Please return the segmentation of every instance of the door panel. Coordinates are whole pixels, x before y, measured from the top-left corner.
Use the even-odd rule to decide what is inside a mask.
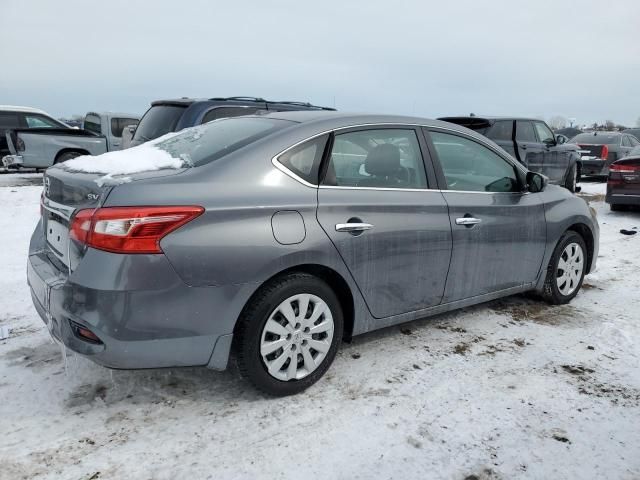
[[[452,227],[453,251],[443,302],[450,302],[532,282],[537,278],[545,250],[546,230],[544,207],[539,194],[501,193],[491,194],[452,192],[443,191],[444,198],[448,203]],[[477,219],[481,221],[473,226],[457,225],[456,220],[464,217]]]
[[[546,241],[546,227],[543,204],[539,194],[522,193],[522,175],[510,159],[476,140],[460,134],[453,134],[434,130],[428,132],[436,157],[434,164],[436,171],[441,173],[443,196],[448,205],[453,240],[451,261],[443,299],[443,304],[533,282],[537,277],[544,254]]]
[[[318,221],[331,240],[350,271],[374,317],[381,318],[417,310],[439,304],[443,295],[451,251],[451,230],[446,204],[441,193],[437,191],[426,191],[378,190],[358,188],[321,187],[318,192]],[[351,220],[372,225],[372,229],[354,233],[336,231],[336,224],[347,224]]]
[[[555,144],[555,137],[553,133],[545,123],[541,122],[535,122],[534,124],[539,143],[542,150],[542,163],[541,170],[538,171],[549,178],[552,182],[558,183],[562,181],[568,166],[569,160],[569,153],[567,149],[562,147],[558,148]]]

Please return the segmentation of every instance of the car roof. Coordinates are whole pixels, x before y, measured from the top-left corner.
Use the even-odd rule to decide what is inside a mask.
[[[105,111],[99,112],[91,111],[86,113],[85,117],[89,115],[94,115],[102,117],[104,116],[111,117],[120,117],[138,119],[141,117],[137,114],[118,112]]]
[[[25,112],[23,113],[38,113],[50,116],[47,112],[43,111],[43,110],[30,107],[22,106],[0,105],[0,111]]]
[[[457,120],[469,120],[476,119],[479,121],[493,121],[504,120],[511,121],[515,120],[528,121],[544,121],[543,119],[537,118],[528,117],[512,116],[497,116],[472,115],[468,116],[458,116],[438,117],[439,120],[455,122]]]
[[[324,127],[328,129],[352,126],[360,126],[382,124],[390,124],[413,125],[429,127],[438,127],[462,132],[468,134],[479,135],[463,127],[443,121],[413,116],[408,116],[384,114],[358,113],[338,111],[282,111],[259,115],[255,115],[256,118],[265,117],[286,120],[303,124]]]
[[[586,131],[588,132],[584,132],[577,134],[576,135],[576,136],[581,135],[589,135],[594,136],[603,135],[601,136],[608,135],[615,135],[613,136],[620,135],[621,135],[625,132],[613,131]],[[627,135],[629,135],[628,132]]]

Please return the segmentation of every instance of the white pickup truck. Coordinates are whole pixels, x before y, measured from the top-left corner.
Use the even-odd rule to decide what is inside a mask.
[[[20,128],[8,129],[5,133],[7,145],[10,154],[3,157],[2,162],[6,168],[31,168],[44,169],[54,164],[62,162],[81,155],[98,155],[106,152],[120,149],[123,129],[130,125],[136,125],[139,120],[138,115],[107,112],[102,113],[90,112],[84,118],[83,129],[72,128],[60,122],[49,125],[38,125],[33,128]]]

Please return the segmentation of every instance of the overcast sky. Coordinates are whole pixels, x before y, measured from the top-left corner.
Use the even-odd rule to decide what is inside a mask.
[[[322,1],[204,1],[178,0],[130,1],[0,0],[0,104],[17,104],[42,108],[57,117],[105,109],[143,114],[152,100],[183,96],[201,97],[247,95],[275,99],[302,100],[343,110],[411,114],[428,117],[456,114],[528,115],[548,119],[554,115],[576,118],[579,124],[609,119],[632,126],[640,116],[640,0],[591,1],[547,0],[524,2],[511,0],[369,1],[326,0]]]

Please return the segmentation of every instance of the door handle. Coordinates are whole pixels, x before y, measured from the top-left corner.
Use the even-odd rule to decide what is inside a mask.
[[[524,150],[528,149],[527,148],[527,146],[523,144],[519,146],[521,147],[520,148]]]
[[[373,227],[373,225],[366,223],[357,223],[341,223],[335,225],[335,230],[339,232],[360,232],[366,230],[371,230]]]
[[[481,223],[482,220],[477,218],[471,217],[460,217],[455,220],[456,225],[471,226]]]

